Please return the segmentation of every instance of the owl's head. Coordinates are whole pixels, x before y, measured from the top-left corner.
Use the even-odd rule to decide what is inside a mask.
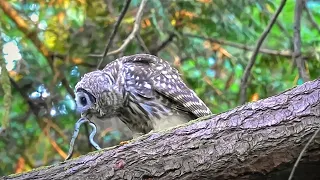
[[[111,87],[111,83],[110,76],[104,72],[99,70],[85,74],[77,84],[76,83],[75,90],[75,99],[76,103],[77,111],[78,112],[82,114],[85,113],[89,110],[94,111],[98,111],[100,110],[99,105],[101,101],[101,95],[105,92],[109,92]]]

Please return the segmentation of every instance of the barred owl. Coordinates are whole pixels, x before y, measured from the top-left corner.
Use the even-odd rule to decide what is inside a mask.
[[[81,112],[82,116],[90,120],[97,119],[104,120],[114,117],[118,117],[121,121],[125,123],[132,132],[134,137],[147,133],[153,130],[159,130],[182,124],[196,118],[212,114],[211,112],[201,99],[197,96],[193,90],[189,89],[180,77],[179,72],[167,62],[155,56],[147,54],[138,54],[120,58],[108,64],[104,69],[91,72],[84,75],[75,87],[77,110]]]

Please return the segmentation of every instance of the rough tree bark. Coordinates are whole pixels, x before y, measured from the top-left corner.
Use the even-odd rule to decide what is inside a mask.
[[[48,167],[37,169],[26,173],[4,177],[3,179],[111,179],[234,179],[287,179],[294,163],[300,152],[308,140],[320,125],[320,79],[304,84],[280,94],[257,102],[250,103],[221,114],[191,122],[185,125],[163,132],[158,132],[143,136],[125,145],[106,149]],[[316,138],[302,159],[295,174],[294,179],[320,179],[320,146]]]

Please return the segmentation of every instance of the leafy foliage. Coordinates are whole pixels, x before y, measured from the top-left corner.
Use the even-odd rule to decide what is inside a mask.
[[[83,74],[95,69],[99,60],[94,54],[101,54],[104,48],[123,5],[122,1],[57,0],[43,1],[4,0],[17,14],[11,15],[0,7],[0,21],[2,56],[6,61],[7,70],[12,81],[12,103],[9,116],[10,120],[9,131],[0,137],[0,175],[4,175],[26,171],[39,166],[60,162],[65,158],[74,124],[79,116],[75,111],[72,89]],[[241,0],[217,1],[207,0],[187,1],[183,0],[159,1],[148,1],[141,24],[140,34],[149,51],[170,62],[180,71],[185,81],[206,103],[214,113],[219,113],[233,108],[238,105],[241,78],[254,46],[279,4],[280,0],[245,1]],[[264,43],[250,76],[250,82],[247,93],[249,102],[271,96],[292,87],[303,83],[291,58],[293,47],[293,35],[294,1],[288,1],[284,9]],[[304,13],[301,28],[302,50],[312,80],[319,76],[319,32]],[[120,122],[99,124],[100,133],[98,140],[105,147],[112,146],[129,137],[127,129]],[[140,1],[133,0],[121,24],[111,49],[117,49],[132,30],[135,17]],[[133,40],[124,52],[106,58],[104,64],[124,55],[140,53],[145,52],[138,41]],[[92,151],[87,139],[85,129],[82,129],[76,149],[78,155]],[[320,24],[319,1],[308,1],[307,8],[313,14],[316,22]],[[0,105],[0,120],[5,116],[6,107]],[[14,19],[18,17],[22,18],[27,26],[19,26],[22,22]],[[222,41],[227,43],[220,43],[216,41],[210,41],[207,37]],[[6,94],[5,89],[0,89],[0,96]],[[0,103],[5,104],[5,99],[0,97]],[[202,36],[197,38],[191,35]]]

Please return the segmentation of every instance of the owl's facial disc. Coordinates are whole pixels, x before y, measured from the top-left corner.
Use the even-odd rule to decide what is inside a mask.
[[[83,89],[78,89],[76,93],[76,96],[75,101],[76,99],[77,112],[82,113],[86,112],[89,109],[94,107],[95,105],[95,98],[92,94],[87,91]]]

